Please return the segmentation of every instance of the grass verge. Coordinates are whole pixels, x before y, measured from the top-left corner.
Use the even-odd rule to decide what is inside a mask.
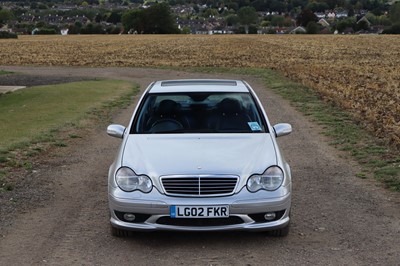
[[[14,72],[11,72],[3,70],[0,69],[0,75],[11,74]]]
[[[129,82],[105,80],[103,81],[77,82],[64,84],[35,87],[0,96],[0,103],[1,123],[3,130],[0,131],[0,146],[2,150],[7,150],[16,148],[27,143],[46,140],[53,137],[54,133],[66,125],[78,125],[87,115],[83,114],[93,113],[107,107],[111,107],[116,104],[117,100],[124,94],[128,93],[133,88]]]
[[[357,161],[362,167],[362,171],[355,175],[361,178],[366,178],[371,176],[383,183],[385,187],[395,191],[400,191],[400,152],[391,146],[387,141],[378,139],[367,132],[358,121],[354,120],[350,113],[345,111],[331,102],[326,102],[313,90],[298,83],[292,81],[276,71],[267,69],[219,68],[193,68],[188,71],[200,72],[240,74],[250,75],[262,78],[265,86],[273,90],[284,98],[290,101],[294,107],[319,125],[323,128],[322,134],[328,136],[330,140],[330,144],[343,151]]]
[[[103,125],[110,122],[114,110],[126,107],[131,103],[131,98],[138,92],[138,87],[126,81],[106,80],[99,80],[35,87],[0,95],[0,166],[2,170],[0,174],[0,190],[11,190],[14,185],[8,181],[9,173],[18,168],[28,170],[32,169],[32,158],[40,154],[51,146],[58,147],[66,147],[70,139],[80,138],[78,131],[97,125]]]

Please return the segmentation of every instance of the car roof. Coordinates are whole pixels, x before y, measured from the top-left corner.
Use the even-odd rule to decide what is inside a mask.
[[[154,82],[149,90],[149,93],[160,93],[183,92],[250,92],[245,82],[238,80],[214,79],[184,79],[182,80],[168,80],[158,81]]]

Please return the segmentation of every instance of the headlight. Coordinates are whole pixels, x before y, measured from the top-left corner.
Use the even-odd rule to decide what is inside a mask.
[[[257,192],[258,190],[265,189],[263,190],[273,191],[279,188],[282,184],[284,179],[284,175],[282,169],[277,166],[272,166],[267,169],[262,175],[253,175],[248,179],[247,183],[247,187],[250,192]]]
[[[131,192],[137,190],[139,190],[145,193],[151,192],[152,188],[152,183],[149,177],[142,175],[139,176],[135,174],[135,172],[131,169],[127,167],[121,167],[117,172],[115,178],[115,180],[120,189],[127,192]]]

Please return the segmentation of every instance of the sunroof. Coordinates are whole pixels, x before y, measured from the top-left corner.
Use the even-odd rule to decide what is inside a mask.
[[[165,81],[161,82],[161,86],[165,87],[168,86],[178,86],[197,85],[209,85],[228,86],[237,86],[237,82],[233,80],[177,80],[175,81]]]

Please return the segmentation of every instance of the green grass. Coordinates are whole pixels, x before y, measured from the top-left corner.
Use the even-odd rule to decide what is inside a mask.
[[[60,147],[67,147],[70,140],[80,138],[80,130],[99,125],[103,126],[110,122],[113,111],[126,107],[131,103],[132,96],[136,94],[139,87],[128,82],[111,80],[102,80],[71,83],[47,86],[34,87],[6,94],[0,96],[0,169],[0,192],[10,191],[15,188],[15,178],[8,178],[15,169],[22,169],[29,172],[33,170],[32,158],[43,153],[49,146]]]
[[[386,187],[392,190],[400,191],[400,152],[391,147],[385,140],[380,140],[374,137],[361,126],[350,114],[333,103],[324,101],[318,93],[311,89],[293,81],[292,81],[276,71],[267,69],[248,69],[208,68],[193,68],[188,71],[214,73],[225,73],[243,75],[250,75],[258,77],[262,79],[266,87],[271,89],[284,98],[291,102],[294,107],[322,127],[322,134],[327,136],[330,140],[330,144],[342,151],[359,163],[363,168],[362,172],[355,175],[363,179],[371,176],[380,181]]]
[[[121,100],[121,95],[132,94],[133,84],[123,81],[102,80],[104,81],[94,81],[78,82],[47,86],[39,86],[17,91],[13,93],[0,96],[0,123],[2,130],[0,130],[0,150],[12,150],[27,146],[31,143],[40,142],[44,142],[53,139],[59,130],[67,126],[77,126],[87,113],[95,114],[102,110],[116,107],[115,102],[122,104],[130,97],[122,97],[126,100]]]
[[[0,75],[11,74],[14,72],[11,72],[3,70],[0,69]]]

